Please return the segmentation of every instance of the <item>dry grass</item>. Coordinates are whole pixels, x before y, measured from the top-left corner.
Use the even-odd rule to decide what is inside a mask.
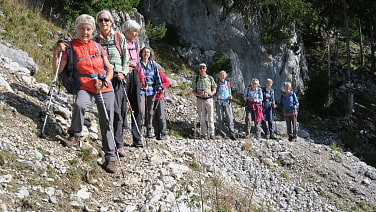
[[[26,1],[0,0],[1,14],[6,21],[0,22],[0,39],[6,40],[12,44],[12,48],[18,48],[27,52],[29,56],[33,58],[35,63],[40,67],[39,71],[35,76],[38,81],[50,84],[52,77],[51,65],[52,49],[59,37],[59,32],[63,32],[63,30],[57,27],[39,15],[41,12],[41,5],[35,4],[31,6],[27,5]]]

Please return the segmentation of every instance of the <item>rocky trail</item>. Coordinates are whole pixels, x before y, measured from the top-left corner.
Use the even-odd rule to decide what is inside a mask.
[[[285,122],[278,121],[277,126],[281,135],[278,140],[261,140],[239,138],[236,142],[229,139],[206,140],[196,139],[192,133],[186,137],[170,135],[168,140],[160,141],[153,139],[144,140],[145,148],[125,147],[126,156],[117,163],[118,172],[114,174],[105,173],[100,165],[103,161],[103,154],[98,134],[99,128],[95,109],[88,112],[80,151],[62,146],[59,142],[59,137],[64,136],[70,117],[72,97],[61,92],[54,94],[45,138],[38,137],[38,130],[42,127],[44,115],[39,112],[47,106],[49,85],[36,83],[29,70],[1,55],[0,63],[0,211],[246,211],[376,211],[376,169],[357,158],[350,152],[343,152],[309,137],[309,133],[302,130],[297,142],[290,142],[282,136]],[[193,98],[188,95],[178,95],[175,88],[168,91],[167,109],[169,128],[178,129],[184,134],[194,131],[196,117]],[[171,76],[172,85],[190,81],[181,76]],[[236,120],[240,126],[242,112],[240,108],[235,108]],[[127,144],[131,143],[130,136],[127,132],[124,139]]]

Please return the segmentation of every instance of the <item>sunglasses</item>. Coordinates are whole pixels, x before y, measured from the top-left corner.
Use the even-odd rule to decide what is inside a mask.
[[[109,22],[110,20],[111,19],[103,18],[99,18],[98,21],[101,22]]]

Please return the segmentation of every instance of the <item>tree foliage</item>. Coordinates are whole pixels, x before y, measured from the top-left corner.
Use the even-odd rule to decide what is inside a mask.
[[[117,11],[130,11],[134,8],[138,6],[140,0],[105,0],[107,1],[99,0],[83,0],[79,1],[73,0],[42,0],[47,7],[53,9],[53,13],[62,15],[65,17],[65,21],[69,22],[69,23],[75,20],[75,18],[81,14],[88,14],[94,16],[96,15],[96,13],[104,9],[114,9]]]
[[[311,3],[300,0],[267,0],[262,3],[261,13],[262,17],[261,39],[265,43],[275,43],[280,42],[290,44],[290,39],[292,35],[295,30],[294,28],[298,28],[310,19],[309,16],[312,12]]]
[[[155,26],[154,27],[150,21],[146,24],[145,29],[146,27],[146,34],[150,41],[158,41],[165,37],[167,30],[167,28],[165,24],[162,24]]]

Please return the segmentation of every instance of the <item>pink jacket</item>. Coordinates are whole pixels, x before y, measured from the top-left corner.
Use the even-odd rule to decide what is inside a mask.
[[[165,88],[166,88],[170,86],[170,83],[166,76],[162,73],[164,72],[159,71],[160,79],[161,77],[162,87]],[[155,100],[161,100],[165,99],[166,95],[164,89],[157,91],[156,95],[155,96]]]

